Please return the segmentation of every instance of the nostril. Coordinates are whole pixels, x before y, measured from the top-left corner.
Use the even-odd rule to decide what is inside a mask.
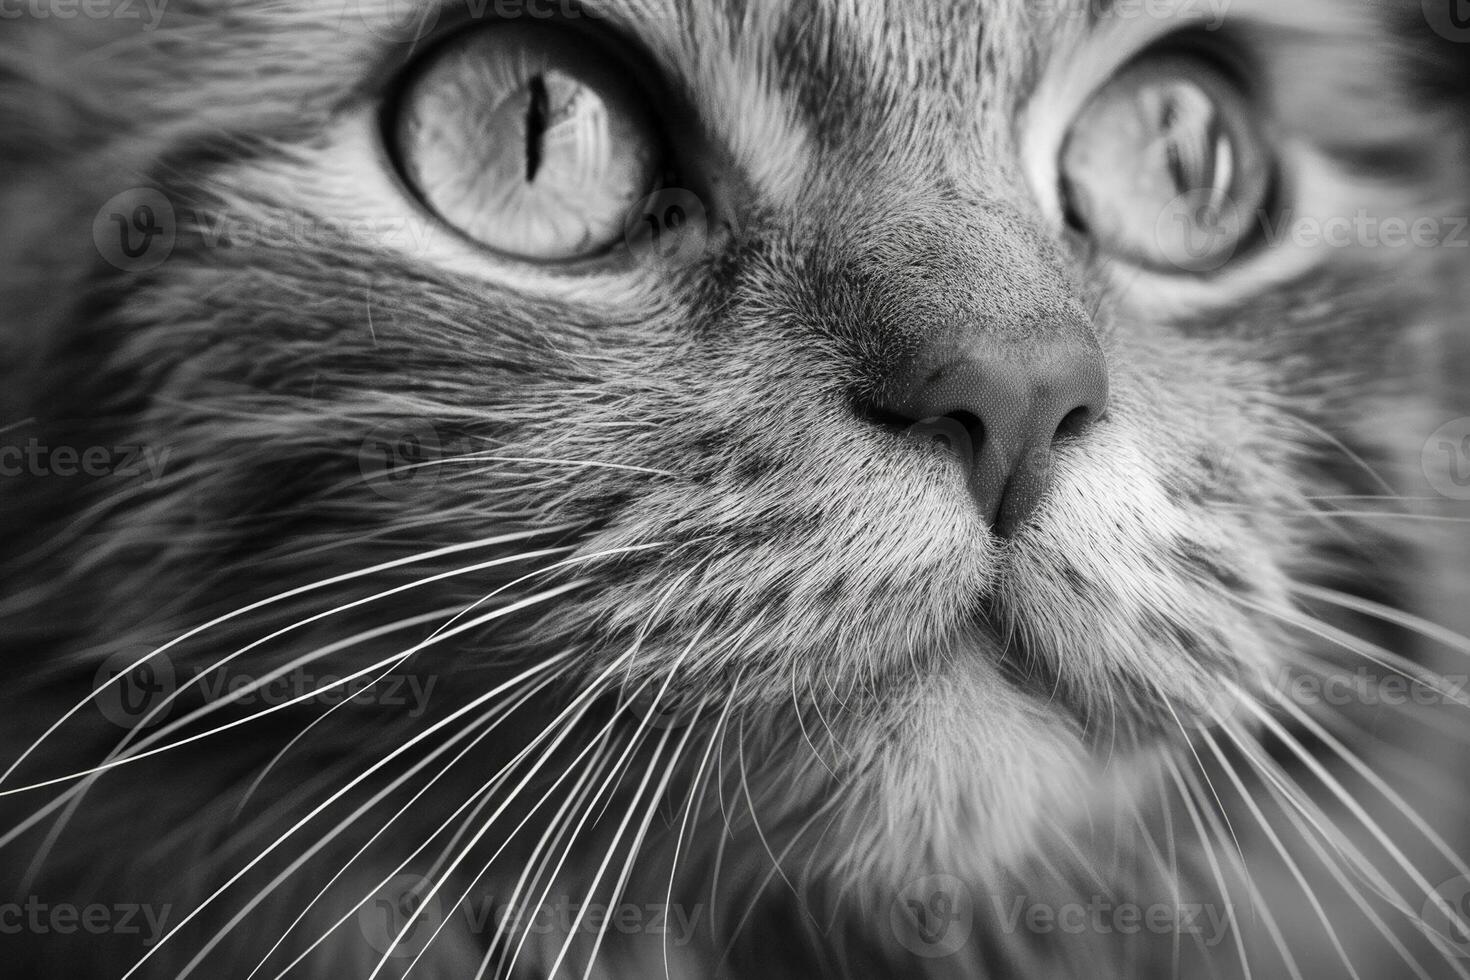
[[[931,443],[942,447],[959,460],[967,472],[972,469],[976,454],[982,443],[983,429],[977,417],[966,413],[955,413],[950,415],[928,418],[912,424],[903,430],[902,437]]]
[[[960,461],[977,511],[998,537],[1011,537],[1039,506],[1050,485],[1053,445],[1076,440],[1107,411],[1109,374],[1097,343],[1064,336],[1039,353],[996,342],[982,333],[939,339],[902,364],[880,390],[852,398],[855,415],[908,441],[939,445]]]
[[[1081,406],[1074,409],[1066,415],[1058,426],[1053,437],[1052,442],[1079,437],[1082,433],[1093,421],[1093,412],[1089,407]]]
[[[945,418],[949,419],[963,427],[974,446],[980,446],[983,442],[985,434],[985,428],[983,422],[979,416],[968,411],[957,411],[948,414]]]
[[[906,439],[930,442],[939,445],[968,464],[984,442],[985,424],[977,414],[963,410],[922,418],[888,409],[861,399],[853,399],[852,406],[857,416],[869,423]]]
[[[916,420],[908,416],[860,398],[853,398],[851,404],[853,412],[858,418],[877,427],[896,434],[903,434],[913,426]]]

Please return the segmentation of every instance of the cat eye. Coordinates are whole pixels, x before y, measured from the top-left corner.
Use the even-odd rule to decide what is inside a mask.
[[[1205,273],[1220,269],[1248,244],[1272,193],[1272,162],[1252,106],[1238,85],[1223,72],[1201,58],[1176,55],[1144,59],[1121,72],[1091,99],[1070,131],[1062,150],[1061,181],[1069,223],[1107,253],[1158,271]]]
[[[660,140],[642,93],[621,61],[583,32],[546,25],[516,22],[478,28],[451,38],[429,56],[402,94],[389,133],[403,176],[428,209],[466,236],[496,252],[530,261],[561,262],[595,257],[620,241],[630,209],[653,190],[661,172]]]

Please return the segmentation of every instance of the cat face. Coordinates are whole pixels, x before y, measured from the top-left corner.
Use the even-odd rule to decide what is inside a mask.
[[[1196,729],[1245,718],[1303,646],[1301,588],[1360,570],[1365,544],[1317,512],[1320,497],[1375,492],[1371,467],[1395,468],[1428,410],[1407,369],[1436,314],[1429,289],[1445,251],[1384,245],[1389,221],[1443,242],[1465,147],[1448,111],[1413,96],[1395,11],[1334,3],[1234,2],[1227,16],[1187,0],[1144,8],[1002,2],[787,5],[696,0],[471,10],[323,3],[171,4],[157,31],[126,35],[82,72],[65,115],[122,121],[97,153],[67,156],[104,260],[79,273],[94,306],[69,324],[86,370],[46,395],[46,417],[98,419],[173,452],[167,477],[100,510],[89,562],[127,634],[151,646],[251,602],[378,566],[392,602],[367,602],[354,579],[249,612],[172,650],[175,661],[205,663],[327,608],[342,615],[250,651],[257,674],[354,635],[324,661],[346,673],[409,651],[451,680],[448,706],[471,705],[504,677],[542,664],[557,680],[532,701],[548,722],[578,705],[611,704],[649,746],[677,739],[684,769],[723,736],[745,745],[755,809],[794,825],[820,811],[842,828],[824,861],[899,881],[918,865],[968,873],[1025,850],[1040,826],[1081,813],[1103,758],[1179,752]],[[87,46],[93,38],[29,24],[37,44]],[[1309,231],[1348,214],[1358,222],[1340,247]],[[66,138],[32,109],[52,160]],[[1406,79],[1364,91],[1361,77]]]

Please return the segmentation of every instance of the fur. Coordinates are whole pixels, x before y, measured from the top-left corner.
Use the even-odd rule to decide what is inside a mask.
[[[1341,673],[1408,653],[1429,687],[1456,668],[1412,635],[1464,593],[1464,524],[1393,509],[1422,494],[1421,447],[1460,407],[1454,382],[1425,383],[1464,349],[1463,308],[1453,302],[1470,250],[1276,247],[1245,255],[1215,277],[1162,277],[1103,260],[1064,230],[1054,164],[1067,123],[1099,81],[1167,32],[1189,28],[1250,57],[1296,216],[1469,214],[1465,59],[1404,4],[1234,2],[1221,25],[1198,3],[1140,17],[1128,5],[726,0],[602,3],[598,26],[626,38],[665,93],[682,159],[715,217],[700,261],[681,269],[610,264],[578,276],[489,258],[410,206],[377,144],[378,104],[457,11],[424,12],[422,40],[384,39],[377,2],[172,0],[153,30],[123,21],[20,19],[0,39],[5,417],[54,446],[142,446],[167,461],[157,479],[5,478],[0,627],[7,638],[0,894],[169,907],[168,937],[22,935],[15,968],[34,976],[307,975],[549,976],[1143,976],[1193,963],[1275,977],[1351,964],[1362,977],[1390,976],[1402,958],[1433,977],[1465,969],[1417,925],[1433,888],[1458,874],[1463,794],[1399,780],[1392,760],[1465,723],[1449,709],[1385,721],[1344,711],[1332,726],[1395,725],[1387,746],[1354,744],[1434,834],[1389,805],[1371,807],[1402,863],[1351,809],[1366,780],[1311,723],[1267,710],[1284,671]],[[1050,317],[1089,316],[1110,367],[1109,415],[1059,452],[1045,506],[1013,540],[997,538],[972,511],[944,455],[901,441],[865,416],[927,331],[974,322],[1025,347]],[[613,928],[494,933],[451,913],[418,959],[376,948],[359,924],[406,881],[430,883],[429,910],[484,896],[499,909],[553,901],[676,905],[698,926],[687,944]],[[1225,943],[1018,934],[998,912],[1012,895],[1053,906],[1098,895],[1177,907],[1183,894],[1239,913]],[[134,187],[156,188],[178,214],[178,241],[162,265],[128,273],[99,259],[90,228],[106,201]],[[211,677],[260,684],[308,667],[319,677],[438,681],[418,714],[373,697],[337,708],[210,697]],[[915,954],[892,912],[929,878],[961,883],[976,935],[948,957]],[[127,732],[99,711],[98,668],[159,652],[179,685],[148,726]],[[442,450],[405,493],[363,479],[373,440],[407,433]]]

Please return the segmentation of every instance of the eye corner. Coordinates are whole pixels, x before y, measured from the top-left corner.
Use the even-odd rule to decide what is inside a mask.
[[[1077,199],[1078,191],[1070,176],[1061,170],[1057,183],[1057,198],[1063,228],[1070,233],[1090,238],[1090,230]]]

